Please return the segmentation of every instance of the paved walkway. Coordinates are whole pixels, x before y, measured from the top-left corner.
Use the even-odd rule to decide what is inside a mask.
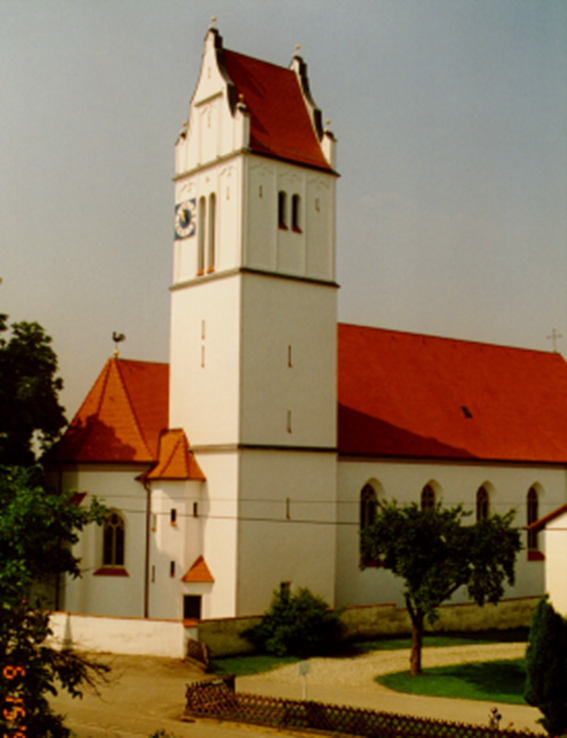
[[[67,725],[81,738],[146,738],[161,727],[179,738],[272,738],[285,732],[265,728],[200,720],[190,723],[181,722],[181,716],[184,705],[186,684],[203,676],[186,664],[174,659],[147,657],[107,656],[107,660],[113,669],[110,683],[101,687],[101,697],[88,694],[81,700],[73,700],[66,695],[59,695],[53,702],[55,708],[68,716]],[[475,701],[425,697],[396,693],[372,681],[376,675],[408,669],[409,650],[375,652],[348,659],[313,659],[307,685],[309,699],[414,715],[481,724],[486,724],[491,703]],[[429,666],[520,657],[525,653],[525,643],[424,649],[423,666]],[[298,674],[296,665],[290,665],[260,675],[237,678],[237,687],[239,691],[298,699],[302,698],[303,680]],[[498,705],[503,717],[502,726],[512,721],[517,728],[543,732],[535,722],[541,716],[537,709],[525,706]]]
[[[317,658],[311,660],[311,672],[307,678],[307,699],[355,706],[422,717],[450,720],[487,725],[488,713],[494,703],[490,702],[410,695],[396,692],[374,682],[375,676],[409,669],[409,650],[391,651],[377,651],[348,659],[327,659]],[[489,644],[440,648],[427,648],[423,650],[422,664],[424,668],[470,662],[520,658],[525,654],[526,643]],[[303,678],[298,675],[296,665],[292,664],[260,675],[237,678],[237,690],[296,699],[302,699]],[[542,715],[537,709],[528,706],[503,704],[497,706],[503,717],[501,728],[513,721],[514,727],[544,733],[543,729],[535,722]]]

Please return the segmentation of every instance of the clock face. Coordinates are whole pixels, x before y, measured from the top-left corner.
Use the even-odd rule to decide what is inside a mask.
[[[174,230],[175,228],[175,239],[181,239],[194,236],[196,227],[196,199],[190,199],[178,204],[175,209]]]

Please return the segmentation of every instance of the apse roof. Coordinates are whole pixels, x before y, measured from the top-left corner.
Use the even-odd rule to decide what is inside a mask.
[[[318,136],[306,105],[297,75],[292,69],[282,67],[232,51],[224,49],[222,55],[225,69],[230,79],[235,85],[237,97],[241,95],[250,115],[250,148],[253,152],[307,165],[330,171],[331,167],[322,151]]]
[[[567,463],[567,363],[559,354],[342,324],[338,328],[338,447],[341,454],[380,456],[472,459],[559,463]]]
[[[166,364],[110,358],[107,362],[61,440],[49,455],[49,461],[100,462],[151,462],[157,459],[159,434],[168,424],[169,366]]]

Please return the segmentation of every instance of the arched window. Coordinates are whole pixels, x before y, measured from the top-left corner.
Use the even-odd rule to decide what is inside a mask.
[[[489,512],[489,496],[488,492],[484,486],[481,486],[477,492],[476,497],[476,520],[478,521],[483,520],[488,518]]]
[[[531,487],[528,492],[527,497],[527,525],[529,526],[539,519],[538,504],[538,494],[535,488]],[[527,543],[528,551],[532,550],[533,551],[539,549],[538,542],[538,531],[534,530],[528,530],[527,539]]]
[[[360,528],[361,530],[374,523],[376,516],[377,504],[377,495],[372,485],[366,484],[361,491],[360,500]]]
[[[295,232],[301,233],[301,200],[299,194],[294,194],[292,197],[292,230]]]
[[[216,197],[213,192],[209,197],[208,229],[207,249],[208,253],[207,255],[208,269],[209,272],[214,271],[215,263],[215,228],[216,206]]]
[[[433,508],[435,505],[435,491],[431,485],[427,484],[423,489],[421,493],[421,510],[427,510]]]
[[[103,565],[106,566],[120,567],[124,566],[125,542],[125,525],[123,517],[117,512],[113,511],[108,516],[103,529]]]
[[[281,229],[287,230],[287,212],[286,214],[287,206],[287,199],[285,191],[279,191],[278,196],[278,227]]]
[[[205,251],[206,229],[206,200],[202,196],[199,200],[198,225],[197,223],[198,231],[198,243],[197,266],[197,274],[200,275],[204,274],[205,264]]]

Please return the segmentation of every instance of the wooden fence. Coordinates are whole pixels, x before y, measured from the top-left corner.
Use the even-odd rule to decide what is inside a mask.
[[[373,738],[495,738],[495,730],[488,727],[419,718],[371,710],[310,701],[299,701],[267,697],[234,691],[234,677],[203,681],[188,685],[186,696],[186,715],[194,717],[211,717],[223,720],[248,723],[285,729],[315,730]],[[497,730],[499,738],[541,738],[541,735],[508,729]]]

